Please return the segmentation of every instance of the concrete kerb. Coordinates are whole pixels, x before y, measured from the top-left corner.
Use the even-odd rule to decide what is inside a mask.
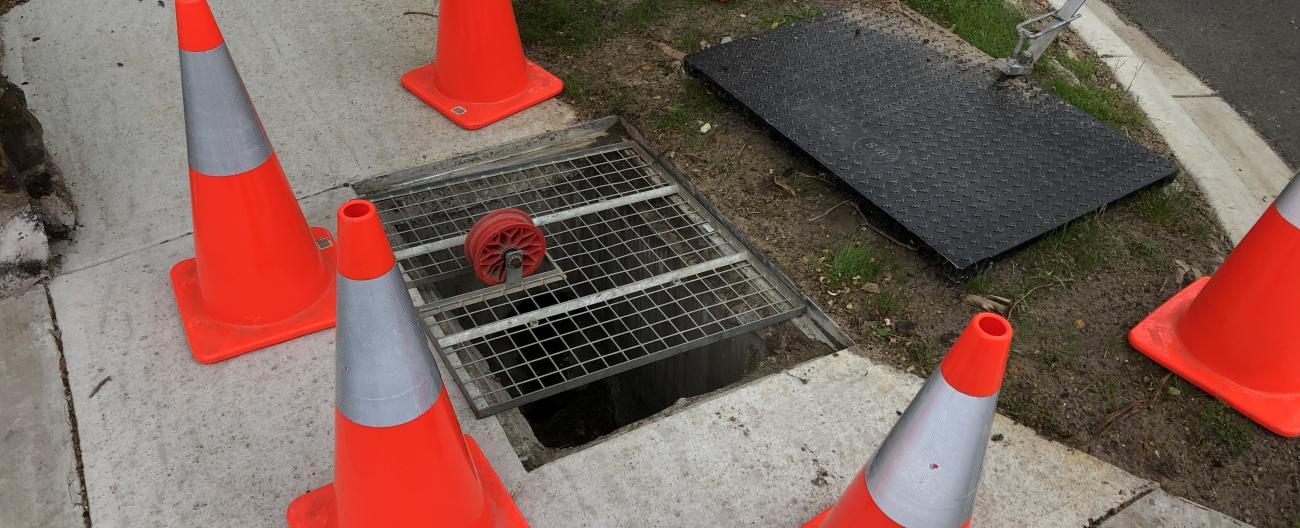
[[[1081,18],[1072,23],[1071,29],[1109,65],[1117,78],[1134,97],[1188,173],[1202,190],[1218,219],[1234,242],[1240,240],[1290,179],[1294,171],[1276,154],[1250,125],[1198,78],[1166,53],[1140,30],[1124,23],[1110,7],[1100,0],[1094,0],[1084,5]],[[1067,0],[1049,0],[1058,9]]]
[[[656,419],[532,471],[514,491],[517,503],[535,527],[678,526],[798,526],[832,504],[870,456],[924,380],[891,367],[875,365],[850,348],[698,402],[674,414]],[[975,515],[976,523],[987,526],[1083,526],[1154,488],[1153,484],[1084,454],[1038,436],[1032,431],[998,415],[992,430],[1000,439],[990,443]]]

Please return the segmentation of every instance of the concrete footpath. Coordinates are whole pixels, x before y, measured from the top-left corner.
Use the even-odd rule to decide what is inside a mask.
[[[31,108],[45,125],[48,146],[64,172],[83,218],[75,240],[64,249],[64,272],[49,285],[53,314],[41,290],[0,302],[1,346],[20,353],[4,359],[0,398],[21,403],[0,409],[4,448],[0,458],[0,526],[78,526],[76,453],[79,448],[93,527],[283,526],[285,509],[293,498],[332,479],[333,331],[320,332],[214,365],[200,365],[190,357],[166,274],[173,263],[192,255],[183,127],[172,10],[157,3],[42,0],[17,7],[0,21],[5,51],[4,74],[27,89]],[[496,418],[474,420],[455,389],[450,391],[465,430],[475,436],[534,527],[701,526],[796,526],[830,504],[874,450],[922,381],[847,350],[697,401],[533,470],[525,471]],[[352,182],[573,124],[573,111],[552,100],[477,133],[461,131],[401,89],[396,76],[431,58],[435,19],[401,13],[437,9],[426,1],[226,0],[216,12],[248,88],[312,224],[332,227],[334,207],[353,196]],[[1157,485],[997,418],[975,519],[982,526],[1201,526],[1230,520],[1159,492]],[[74,447],[64,397],[70,391],[80,443]],[[66,364],[66,390],[58,368],[59,351]],[[61,343],[48,331],[57,319]]]

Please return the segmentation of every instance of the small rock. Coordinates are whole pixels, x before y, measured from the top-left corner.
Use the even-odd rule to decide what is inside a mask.
[[[703,134],[705,134],[712,130],[713,126],[711,124],[706,122],[700,127],[699,132]]]
[[[732,36],[724,36],[720,41],[721,44],[725,44],[733,41],[734,40]],[[742,17],[744,16],[743,14]]]

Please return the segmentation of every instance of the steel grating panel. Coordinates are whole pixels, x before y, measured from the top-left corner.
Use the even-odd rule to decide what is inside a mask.
[[[478,416],[485,416],[676,354],[800,315],[805,307],[800,299],[783,285],[688,192],[634,143],[622,142],[372,196],[430,337]],[[486,286],[474,279],[463,249],[464,237],[476,219],[490,211],[511,206],[528,212],[547,237],[547,265],[518,285]]]
[[[918,35],[913,23],[852,11],[833,13],[703,50],[686,57],[687,69],[718,86],[959,269],[987,260],[1176,172],[1175,166],[1058,98],[1022,81],[1006,81],[986,63],[961,56],[972,51],[967,44],[946,45]]]

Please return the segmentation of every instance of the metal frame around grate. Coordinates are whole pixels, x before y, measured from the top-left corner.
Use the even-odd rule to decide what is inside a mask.
[[[799,315],[805,305],[776,279],[704,207],[634,143],[626,142],[469,175],[373,197],[430,336],[477,415],[485,416]],[[547,255],[560,278],[539,279],[516,286],[478,287],[469,291],[456,291],[454,285],[468,288],[471,271],[462,249],[465,234],[480,215],[507,206],[529,212],[548,238]]]

